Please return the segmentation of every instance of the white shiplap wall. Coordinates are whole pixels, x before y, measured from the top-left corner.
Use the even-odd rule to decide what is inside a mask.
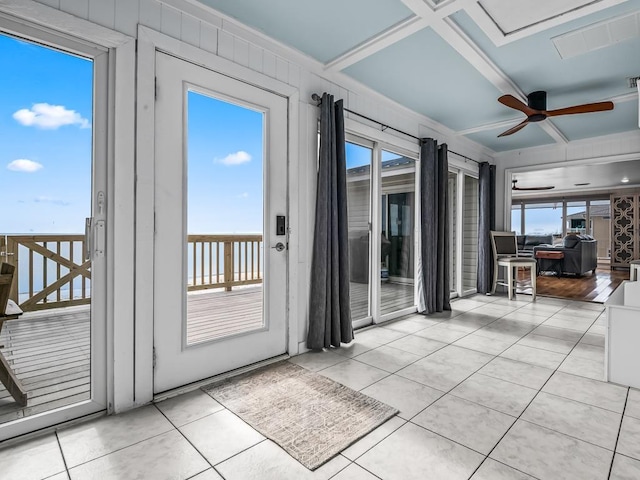
[[[321,64],[238,23],[194,2],[177,0],[36,0],[41,3],[110,29],[135,37],[140,24],[293,86],[300,91],[299,140],[299,151],[291,157],[297,163],[298,173],[295,198],[291,198],[291,205],[297,205],[299,224],[291,227],[299,232],[298,256],[300,279],[291,285],[297,285],[298,311],[289,313],[299,321],[299,342],[305,341],[306,333],[309,263],[313,224],[310,220],[315,209],[316,121],[317,109],[310,104],[311,93],[326,91],[345,101],[344,106],[418,136],[431,136],[449,144],[451,149],[479,160],[492,160],[490,151],[464,138],[456,137],[452,131],[387,99],[340,73],[325,72]]]

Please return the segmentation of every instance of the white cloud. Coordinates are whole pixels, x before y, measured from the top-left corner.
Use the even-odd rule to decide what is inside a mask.
[[[247,198],[249,197],[249,193],[248,192],[244,192],[242,193],[238,195],[237,194],[237,198]]]
[[[214,162],[223,164],[229,166],[235,165],[239,165],[251,161],[251,155],[244,151],[237,151],[239,152],[232,153],[221,159],[215,159]]]
[[[36,203],[47,203],[64,206],[70,205],[70,202],[69,202],[59,199],[51,197],[43,196],[39,196],[34,199],[35,204]]]
[[[37,162],[27,159],[18,159],[9,163],[7,166],[8,170],[17,171],[31,173],[35,172],[43,168],[43,165]]]
[[[17,111],[13,114],[13,118],[22,125],[27,126],[34,126],[44,129],[56,129],[62,126],[69,125],[77,125],[81,128],[90,128],[90,123],[77,112],[66,108],[60,105],[52,105],[45,103],[36,103],[29,109],[22,109]]]

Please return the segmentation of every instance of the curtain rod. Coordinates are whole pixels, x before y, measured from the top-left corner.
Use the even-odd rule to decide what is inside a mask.
[[[382,131],[389,129],[412,138],[418,141],[419,144],[422,139],[421,138],[401,130],[395,128],[385,124],[379,121],[354,111],[347,108],[344,108],[345,111],[352,114],[374,123],[376,123],[382,127]],[[483,163],[469,157],[448,149],[448,152],[470,161],[474,162],[477,164]],[[317,94],[316,92],[311,95],[312,100],[316,102],[319,107],[322,102],[322,97]]]

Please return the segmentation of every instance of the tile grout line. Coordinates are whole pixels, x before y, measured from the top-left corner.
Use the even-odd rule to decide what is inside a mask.
[[[475,450],[454,440],[448,438],[438,433],[432,431],[426,428],[416,424],[410,421],[424,411],[440,399],[449,394],[454,396],[456,395],[451,394],[451,391],[458,387],[462,383],[477,373],[489,363],[499,356],[518,342],[556,314],[560,312],[567,307],[571,306],[571,303],[565,304],[561,308],[554,312],[549,314],[542,323],[538,324],[534,324],[530,322],[526,322],[522,321],[524,323],[534,325],[534,328],[528,332],[524,335],[519,337],[515,342],[501,352],[497,354],[487,354],[487,353],[455,345],[454,343],[482,329],[511,314],[516,312],[522,308],[529,306],[533,304],[533,302],[526,302],[526,304],[519,307],[509,312],[496,317],[493,321],[474,330],[469,332],[462,337],[446,344],[434,351],[425,356],[418,359],[403,367],[395,372],[392,372],[375,382],[370,385],[363,387],[360,391],[393,375],[397,375],[397,372],[425,358],[427,358],[438,351],[443,349],[448,346],[456,346],[463,349],[483,354],[492,355],[493,357],[490,361],[485,363],[466,377],[453,387],[447,391],[445,391],[443,395],[426,406],[410,419],[405,421],[403,425],[397,429],[394,430],[366,450],[354,460],[350,462],[358,464],[362,469],[361,465],[356,463],[357,459],[360,458],[384,440],[394,433],[400,428],[408,423],[410,423],[415,426],[422,428],[430,432],[447,439],[452,442],[462,446],[470,450],[475,451],[484,457],[482,461],[474,471],[471,476],[479,469],[499,443],[515,424],[537,396],[551,378],[558,370],[560,366],[568,356],[579,343],[586,334],[588,330],[583,333],[575,344],[567,354],[565,354],[565,359],[554,369],[552,373],[538,390],[532,399],[518,416],[517,418],[512,416],[515,420],[512,425],[511,425],[486,456],[482,453]],[[396,332],[405,333],[406,334],[394,340],[381,344],[376,347],[368,351],[370,351],[377,349],[382,346],[387,346],[394,341],[414,335],[415,335],[415,332],[411,333],[390,329]],[[473,310],[477,308],[481,308],[487,305],[489,305],[494,302],[489,302],[486,304],[463,312],[463,313],[450,318],[455,318],[468,313],[473,313]],[[374,367],[360,360],[357,360],[358,356],[368,352],[367,351],[353,357],[344,357],[352,360],[356,360],[361,364]],[[444,319],[434,325],[427,327],[422,330],[427,330],[438,325],[442,324],[448,320]],[[469,400],[466,400],[489,409],[500,413],[504,413]],[[526,365],[530,365],[537,366],[532,364],[531,364],[517,360],[509,359]],[[372,328],[367,329],[383,328],[382,326],[373,324]],[[593,326],[597,320],[599,316],[594,319],[589,327]],[[317,371],[317,373],[332,367],[333,365]],[[486,314],[480,313],[476,313],[479,315],[484,315]],[[510,466],[509,467],[519,471],[521,471]],[[542,349],[538,349],[546,352],[547,350]],[[420,384],[425,385],[420,382],[415,382]],[[514,385],[519,385],[512,382],[508,383],[514,383]],[[439,340],[432,339],[431,340],[437,341]],[[548,352],[554,353],[558,353],[550,351]],[[561,327],[553,327],[556,328],[563,328]],[[427,337],[419,337],[422,338],[429,338]],[[402,378],[407,378],[399,375]],[[517,320],[513,321],[521,322]],[[554,336],[549,338],[555,338]],[[531,388],[530,386],[525,388]],[[561,432],[555,432],[561,434]],[[492,338],[490,337],[484,337],[487,338]],[[397,417],[403,419],[401,417]]]
[[[609,471],[607,478],[610,479],[613,467],[613,465],[616,455],[617,448],[621,432],[623,422],[625,417],[624,416],[629,397],[630,392],[630,388],[627,386],[627,393],[625,398],[625,402],[621,416],[620,423],[616,440],[614,447],[610,466]]]
[[[582,338],[587,334],[588,328],[582,335],[576,344],[565,357],[565,359],[555,368],[553,372],[538,390],[531,400],[518,416],[515,421],[505,432],[496,443],[473,473],[470,478],[476,473],[486,460],[506,436],[513,427],[521,418],[524,413],[529,407],[556,372],[558,372],[560,367],[579,343]],[[597,321],[598,318],[594,319],[589,328]],[[572,438],[576,438],[569,435],[566,435]],[[559,310],[560,311],[566,307],[566,306]],[[540,428],[546,428],[545,426]],[[555,432],[561,434],[561,432]],[[514,468],[509,465],[509,467]],[[550,429],[548,430],[555,431]]]
[[[167,416],[155,403],[153,405],[166,419],[172,426],[194,449],[214,471],[224,478],[222,474],[215,469],[215,467],[206,457],[186,436]],[[201,418],[205,418],[220,412],[226,410],[233,414],[234,413],[224,407],[223,409]],[[223,462],[233,457],[238,454],[243,452],[248,449],[244,449],[236,454],[218,463],[218,464]],[[209,470],[207,469],[194,475],[198,475],[203,472]],[[262,441],[254,445],[253,444],[250,448],[262,442]],[[190,422],[184,425],[187,425],[194,422]]]
[[[58,430],[54,431],[54,432],[56,439],[61,455],[67,476],[69,478],[71,478],[70,472],[67,463],[64,452],[61,445],[60,440],[58,436]]]

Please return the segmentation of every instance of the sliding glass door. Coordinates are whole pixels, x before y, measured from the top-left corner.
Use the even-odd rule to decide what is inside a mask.
[[[350,267],[351,309],[353,324],[357,327],[392,318],[415,310],[415,287],[414,282],[416,258],[415,250],[416,234],[416,159],[390,150],[383,149],[381,145],[355,136],[350,136],[346,146],[347,182]]]

